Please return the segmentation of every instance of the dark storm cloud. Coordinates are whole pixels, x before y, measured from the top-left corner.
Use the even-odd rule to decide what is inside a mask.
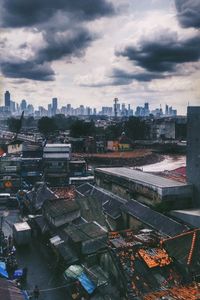
[[[179,39],[178,36],[172,33],[166,34],[163,32],[159,39],[157,38],[154,40],[144,39],[136,46],[128,46],[124,49],[120,51],[116,51],[116,56],[122,56],[126,57],[131,61],[144,69],[149,72],[155,73],[170,72],[175,72],[178,65],[184,63],[191,62],[195,62],[199,60],[200,56],[200,35],[196,36],[183,40]]]
[[[114,68],[112,71],[112,76],[110,77],[114,78],[114,83],[115,85],[118,81],[120,84],[120,80],[123,84],[128,84],[134,80],[144,82],[148,82],[153,80],[154,79],[160,79],[166,77],[160,73],[145,72],[137,73],[131,73],[124,70],[118,68]]]
[[[198,0],[175,0],[176,7],[177,11],[177,16],[181,26],[185,27],[189,27],[200,28],[200,1]]]
[[[34,26],[38,24],[43,23],[47,21],[55,14],[59,11],[64,14],[71,14],[76,17],[82,20],[92,20],[104,16],[114,14],[114,9],[111,3],[105,0],[100,0],[96,1],[92,0],[27,0],[3,0],[2,7],[2,12],[1,17],[2,21],[2,25],[6,27],[21,27]]]
[[[72,56],[79,57],[85,54],[85,50],[96,37],[86,29],[85,24],[88,21],[94,20],[101,17],[115,14],[114,9],[112,4],[106,0],[100,0],[96,1],[92,0],[27,0],[2,0],[0,7],[1,26],[11,28],[25,28],[34,30],[35,33],[42,33],[43,38],[43,42],[40,48],[32,48],[33,54],[31,58],[19,64],[17,57],[13,63],[8,59],[6,63],[1,63],[2,72],[5,77],[22,78],[37,80],[53,80],[54,74],[50,62]],[[26,43],[19,46],[20,49],[26,48]]]
[[[54,80],[54,76],[55,74],[50,65],[48,64],[37,64],[33,61],[29,61],[19,60],[19,59],[15,61],[13,59],[9,61],[5,61],[1,63],[1,70],[2,74],[6,77],[13,78],[24,78],[33,80],[44,81],[50,81]]]
[[[89,32],[85,29],[79,29],[72,32],[60,32],[53,34],[52,35],[49,31],[45,33],[44,38],[46,45],[38,50],[38,51],[35,55],[35,60],[39,62],[39,63],[44,62],[48,62],[60,59],[61,58],[67,56],[73,56],[71,55],[78,57],[83,55],[84,54],[84,50],[87,48],[94,38]]]

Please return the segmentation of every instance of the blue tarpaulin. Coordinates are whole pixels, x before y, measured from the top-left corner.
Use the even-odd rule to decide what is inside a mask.
[[[23,273],[23,270],[21,269],[18,269],[17,271],[16,269],[13,276],[15,280],[16,279],[22,277]]]
[[[87,277],[85,273],[82,273],[78,278],[79,281],[83,287],[88,293],[88,294],[92,294],[96,287],[92,281]]]
[[[6,266],[5,262],[0,261],[0,267],[5,270],[6,270]]]
[[[22,294],[23,294],[25,300],[29,300],[30,298],[26,290],[22,290]]]
[[[9,277],[7,271],[5,269],[0,266],[0,277],[8,278]]]

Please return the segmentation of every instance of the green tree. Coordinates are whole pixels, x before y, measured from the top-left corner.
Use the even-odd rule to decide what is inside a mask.
[[[91,136],[95,136],[96,131],[95,130],[95,125],[94,121],[88,122],[86,122],[82,120],[77,120],[71,125],[70,130],[70,132],[71,136],[76,137]]]
[[[138,140],[147,138],[148,128],[144,120],[139,119],[141,118],[135,117],[130,117],[128,121],[125,122],[123,127],[125,132],[127,136],[128,137],[133,140]]]
[[[42,117],[38,122],[38,129],[40,132],[46,136],[50,135],[48,134],[53,134],[57,129],[57,127],[55,123],[54,119],[47,117]]]
[[[118,123],[114,125],[109,125],[105,130],[105,135],[107,140],[113,140],[118,139],[121,135],[123,131],[122,122]]]
[[[8,119],[7,122],[8,127],[10,131],[17,133],[19,133],[19,132],[21,128],[21,120],[16,118],[11,117],[11,118]]]

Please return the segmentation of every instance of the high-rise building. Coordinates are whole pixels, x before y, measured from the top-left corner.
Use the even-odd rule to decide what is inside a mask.
[[[51,117],[52,115],[52,105],[50,104],[48,104],[48,117]]]
[[[16,109],[16,103],[14,101],[10,100],[10,109],[11,113],[14,113]]]
[[[9,107],[10,109],[10,103],[11,99],[10,98],[10,93],[11,92],[7,91],[5,93],[5,107]]]
[[[57,98],[52,98],[52,115],[55,115],[57,111],[58,105],[58,103]]]
[[[169,113],[169,107],[166,103],[165,110],[165,115],[167,116]]]
[[[25,110],[26,110],[27,106],[27,104],[26,100],[23,99],[21,102],[20,106],[22,111]]]
[[[199,129],[200,127],[200,106],[196,107],[191,107],[189,106],[187,110],[187,154],[186,165],[187,165],[186,169],[187,181],[192,184],[193,184],[194,188],[194,203],[198,206],[200,207],[200,133]]]
[[[147,102],[145,103],[144,104],[144,114],[145,116],[149,116],[150,111],[149,110],[149,103]]]
[[[33,115],[34,113],[34,108],[32,104],[28,104],[27,107],[27,111],[28,115]]]

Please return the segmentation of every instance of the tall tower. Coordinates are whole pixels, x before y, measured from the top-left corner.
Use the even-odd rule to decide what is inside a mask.
[[[57,98],[53,98],[52,101],[52,115],[55,115],[57,110],[57,104],[58,106],[57,102]]]
[[[199,207],[200,207],[200,129],[199,131],[200,125],[200,106],[195,107],[189,106],[187,110],[187,150],[186,165],[187,165],[186,169],[187,181],[192,184],[193,184],[194,188],[194,204]]]
[[[117,102],[119,101],[118,98],[114,98],[114,115],[116,119],[117,117]]]
[[[10,97],[10,93],[11,92],[7,91],[5,93],[5,105],[6,107],[10,107],[10,100],[11,102]]]

